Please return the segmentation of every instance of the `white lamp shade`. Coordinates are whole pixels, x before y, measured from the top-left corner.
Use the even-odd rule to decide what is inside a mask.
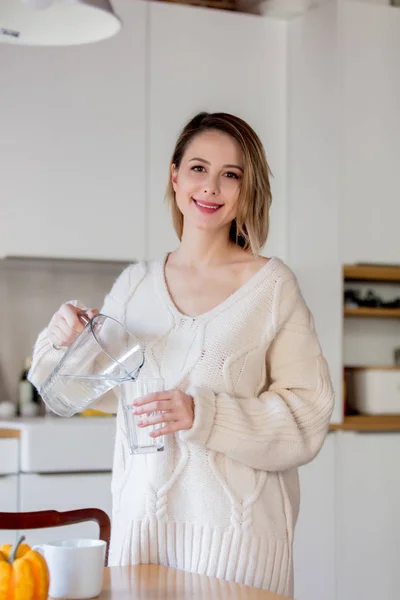
[[[0,42],[21,45],[50,46],[62,46],[77,45],[95,42],[106,39],[116,34],[121,29],[121,23],[113,11],[109,0],[0,0]]]

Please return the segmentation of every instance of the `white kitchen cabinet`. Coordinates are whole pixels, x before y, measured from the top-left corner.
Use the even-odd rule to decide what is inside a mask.
[[[65,511],[84,508],[99,508],[105,511],[111,517],[111,473],[62,473],[58,474],[20,474],[20,511],[27,511],[52,510]],[[93,522],[79,524],[60,527],[28,531],[23,532],[30,544],[40,543],[56,539],[69,539],[79,537],[85,537],[98,538],[99,532],[97,524]]]
[[[270,252],[283,256],[285,228],[283,224],[285,173],[284,167],[286,134],[285,130],[286,106],[284,97],[286,72],[285,46],[286,42],[286,24],[282,21],[251,15],[154,2],[149,4],[150,14],[150,39],[149,72],[150,97],[149,120],[149,220],[149,257],[155,258],[175,248],[178,243],[164,199],[169,166],[175,142],[184,124],[199,111],[212,111],[231,112],[247,120],[255,129],[263,141],[274,177],[272,181],[274,199],[272,213]]]
[[[0,255],[14,255],[128,260],[144,258],[145,236],[145,67],[146,3],[135,0],[116,0],[112,3],[125,24],[118,36],[104,42],[68,48],[39,48],[2,46],[0,57],[0,70],[2,74],[0,109],[1,199],[0,216]]]
[[[400,445],[400,433],[364,433],[342,432],[338,434],[337,529],[338,533],[337,546],[338,573],[337,598],[341,600],[397,600],[399,596],[400,582],[399,556],[400,538],[400,472],[399,467]]]
[[[295,600],[335,600],[335,466],[336,438],[334,433],[330,433],[317,457],[310,463],[299,469],[301,497],[299,517],[295,532],[294,555]]]
[[[7,448],[0,449],[0,473],[17,473],[15,480],[19,479],[19,485],[15,484],[15,500],[12,510],[23,512],[49,510],[66,511],[85,508],[98,508],[103,510],[111,517],[112,502],[111,489],[111,472],[115,431],[115,419],[103,417],[95,418],[74,417],[69,419],[45,417],[44,418],[18,419],[1,423],[4,429],[20,429],[20,439],[0,440],[0,445],[7,443]],[[93,522],[62,527],[24,531],[28,543],[33,544],[52,539],[83,537],[98,537],[98,526]],[[8,491],[11,484],[7,478]],[[3,498],[1,486],[0,503]],[[0,477],[0,487],[4,480]]]
[[[18,508],[18,475],[4,475],[0,474],[0,512],[17,512]],[[0,545],[13,542],[15,538],[15,531],[1,530],[0,528]]]
[[[0,512],[16,512],[18,508],[18,439],[5,439],[0,439]],[[4,530],[0,530],[0,545],[4,543],[10,543],[14,542],[15,532]]]

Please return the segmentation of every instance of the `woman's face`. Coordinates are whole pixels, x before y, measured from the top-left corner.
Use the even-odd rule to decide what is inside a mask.
[[[228,135],[215,131],[208,131],[196,136],[188,146],[183,156],[179,170],[172,164],[172,182],[176,197],[177,204],[184,217],[185,228],[192,227],[210,231],[215,231],[229,226],[236,216],[239,195],[244,166],[242,152],[237,142]]]

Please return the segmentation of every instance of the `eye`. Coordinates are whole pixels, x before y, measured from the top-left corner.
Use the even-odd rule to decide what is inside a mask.
[[[227,172],[226,174],[225,172],[225,177],[229,178],[238,179],[239,179],[239,177],[237,173],[233,172]]]
[[[196,172],[205,172],[205,167],[201,165],[196,165],[192,167],[191,166],[191,170],[195,171]]]

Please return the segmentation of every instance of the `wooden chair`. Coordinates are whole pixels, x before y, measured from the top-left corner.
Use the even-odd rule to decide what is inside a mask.
[[[100,532],[99,538],[106,542],[106,550],[105,563],[107,566],[111,528],[110,520],[106,512],[96,508],[87,508],[63,512],[52,510],[32,512],[21,512],[17,513],[7,512],[0,512],[0,530],[27,530],[70,525],[88,521],[94,521],[98,523]]]

